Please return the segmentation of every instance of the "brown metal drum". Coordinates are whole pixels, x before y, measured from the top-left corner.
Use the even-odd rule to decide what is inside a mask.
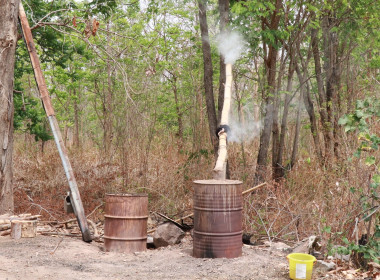
[[[242,211],[243,207],[242,190],[242,182],[233,180],[199,180],[194,182],[194,221],[193,244],[193,256],[201,258],[235,258],[242,255]]]
[[[129,253],[146,250],[147,234],[148,202],[148,198],[147,194],[106,194],[105,214],[104,237],[105,250],[114,252]]]

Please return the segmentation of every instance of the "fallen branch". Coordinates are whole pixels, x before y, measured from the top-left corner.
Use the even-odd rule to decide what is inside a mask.
[[[162,217],[175,225],[183,230],[187,229],[186,228],[186,227],[178,223],[178,222],[182,220],[183,219],[174,220],[170,218],[163,214],[157,212],[153,212],[156,214]]]
[[[87,218],[93,214],[98,208],[104,205],[103,201],[102,203],[95,207],[91,213],[86,216]]]
[[[57,249],[63,240],[63,239],[62,237],[52,252],[50,252],[51,255],[54,254]]]
[[[33,215],[31,216],[20,217],[23,219],[21,220],[35,220],[42,216],[43,215]]]
[[[51,224],[52,225],[59,224],[59,221],[38,221],[38,223],[43,224]]]
[[[62,236],[77,237],[82,237],[82,235],[80,234],[73,234],[67,233],[51,232],[38,232],[42,235],[51,235]]]
[[[175,220],[170,220],[172,219],[165,217],[167,216],[163,217],[166,218],[171,221],[175,223],[177,223],[184,219],[192,217],[195,214],[193,213],[192,213],[188,215]],[[155,232],[157,228],[156,228],[149,230],[147,233],[149,234]],[[160,216],[164,216],[162,214],[156,213],[159,214]]]

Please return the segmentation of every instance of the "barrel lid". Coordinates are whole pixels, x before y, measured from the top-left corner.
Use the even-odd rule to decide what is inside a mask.
[[[194,184],[205,185],[237,185],[242,184],[242,181],[236,180],[228,180],[230,179],[222,180],[211,179],[209,180],[196,180],[193,182]]]

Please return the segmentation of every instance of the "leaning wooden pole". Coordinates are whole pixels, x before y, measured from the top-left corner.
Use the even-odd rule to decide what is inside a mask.
[[[222,180],[226,179],[227,152],[227,131],[223,128],[219,133],[218,138],[219,136],[219,147],[217,160],[214,169],[214,179]],[[229,116],[231,100],[232,76],[232,64],[228,63],[226,65],[226,80],[225,87],[224,100],[221,118],[220,125],[221,127],[225,126],[228,127],[229,121]]]
[[[33,68],[36,81],[38,87],[45,111],[47,115],[62,162],[69,185],[70,189],[70,198],[80,229],[82,233],[82,237],[85,242],[91,242],[91,235],[88,226],[83,206],[77,184],[70,161],[69,160],[67,151],[64,144],[54,111],[46,84],[45,79],[43,75],[30,28],[22,3],[20,1],[19,10],[19,17],[25,42],[27,46]]]

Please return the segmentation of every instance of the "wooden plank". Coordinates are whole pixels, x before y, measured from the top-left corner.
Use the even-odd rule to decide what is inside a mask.
[[[83,240],[90,243],[92,239],[90,233],[79,192],[75,178],[62,137],[55,115],[54,111],[47,88],[44,76],[42,72],[39,60],[34,43],[31,31],[22,3],[19,4],[19,17],[24,37],[29,53],[34,72],[35,77],[46,114],[47,114],[54,137],[63,165],[70,189],[71,202],[82,234]]]

